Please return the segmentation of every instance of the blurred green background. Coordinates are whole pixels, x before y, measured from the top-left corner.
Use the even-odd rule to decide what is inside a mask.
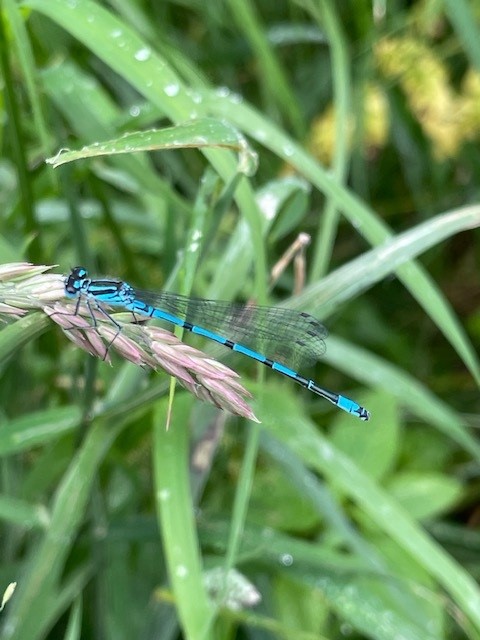
[[[198,401],[178,386],[169,401],[169,380],[164,372],[147,372],[114,356],[112,367],[74,348],[57,328],[34,315],[0,330],[2,369],[0,428],[1,478],[0,593],[14,580],[18,589],[0,614],[1,639],[291,639],[359,638],[424,640],[480,638],[479,392],[480,283],[478,186],[480,175],[480,3],[463,0],[386,1],[270,0],[169,1],[125,0],[0,0],[0,146],[0,261],[57,264],[60,274],[81,263],[94,274],[115,276],[151,290],[165,289],[203,297],[285,305],[316,315],[330,330],[326,355],[309,374],[324,387],[346,393],[372,411],[371,422],[362,423],[271,371],[261,371],[248,359],[233,361],[262,425],[235,418]],[[172,127],[159,145],[123,134]],[[56,168],[44,161],[66,148],[79,151],[75,160]],[[293,261],[282,259],[303,233],[311,242]],[[271,278],[278,261],[285,270]]]

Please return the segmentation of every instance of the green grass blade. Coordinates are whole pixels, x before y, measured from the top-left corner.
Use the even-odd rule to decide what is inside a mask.
[[[336,13],[335,3],[325,1],[318,3],[311,0],[303,0],[298,3],[310,13],[317,23],[320,29],[324,28],[326,33],[331,53],[331,58],[333,89],[333,101],[335,105],[335,147],[332,162],[332,173],[339,184],[344,184],[348,173],[350,157],[349,150],[349,137],[352,107],[350,67],[347,44],[339,18]],[[310,275],[310,281],[316,281],[326,273],[331,257],[339,219],[339,214],[335,201],[329,197],[326,203],[315,241],[315,250]]]
[[[173,413],[170,419],[169,430],[166,429],[167,419],[167,404],[164,400],[156,405],[154,421],[154,442],[153,453],[157,509],[170,580],[176,600],[177,610],[186,640],[206,640],[212,619],[213,610],[205,591],[202,576],[202,567],[199,544],[196,533],[192,499],[189,483],[188,458],[188,418],[191,401],[177,397]]]
[[[82,603],[81,599],[79,597],[74,603],[71,611],[69,619],[67,628],[65,633],[64,640],[80,640],[81,636]]]
[[[16,47],[16,51],[22,70],[30,102],[32,106],[32,112],[35,128],[39,135],[41,147],[41,153],[45,158],[52,149],[51,136],[48,132],[48,128],[43,111],[41,96],[38,86],[38,79],[35,64],[35,58],[25,25],[19,9],[19,5],[12,0],[4,0],[5,14],[9,23],[14,39]]]
[[[452,211],[433,217],[411,229],[395,236],[332,272],[320,281],[308,287],[292,301],[297,309],[307,309],[323,318],[328,317],[343,303],[359,295],[413,258],[433,247],[455,234],[480,226],[480,206],[472,206]]]
[[[480,31],[478,27],[478,21],[473,10],[473,5],[465,0],[445,0],[445,9],[459,39],[462,43],[474,66],[480,70],[480,43],[479,39]]]
[[[0,495],[0,519],[8,523],[16,524],[21,527],[45,529],[49,522],[49,515],[47,509],[41,505],[34,505],[28,502],[10,496]]]
[[[266,36],[264,27],[261,23],[255,4],[248,0],[228,0],[228,5],[238,26],[254,52],[258,61],[259,75],[265,83],[264,89],[267,95],[267,100],[272,109],[280,108],[294,130],[297,136],[301,138],[304,134],[305,128],[303,118],[294,94],[289,85],[287,77]]]

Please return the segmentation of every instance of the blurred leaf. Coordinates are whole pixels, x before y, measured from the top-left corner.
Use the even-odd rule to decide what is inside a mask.
[[[41,151],[44,156],[48,153],[52,146],[51,141],[51,135],[48,130],[36,76],[36,69],[34,53],[21,13],[19,5],[12,0],[5,0],[5,13],[10,27],[13,31],[13,37],[16,48],[16,52],[21,65],[24,83],[27,90],[36,130],[41,140]]]
[[[408,429],[404,431],[403,436],[402,452],[403,465],[410,471],[417,471],[422,472],[437,471],[440,469],[449,468],[451,462],[454,458],[456,451],[451,445],[450,440],[437,431],[426,429],[423,424],[420,425],[409,425]]]
[[[369,409],[373,416],[381,416],[381,419],[374,419],[370,421],[367,429],[359,429],[347,414],[339,414],[334,420],[330,436],[331,442],[357,464],[360,469],[376,480],[379,481],[391,472],[399,456],[400,427],[397,407],[390,395],[379,393],[362,397],[362,401]]]
[[[309,201],[310,189],[308,183],[294,175],[280,180],[272,181],[263,186],[257,193],[257,201],[262,212],[267,220],[271,221],[271,230],[269,234],[269,242],[276,242],[284,236],[298,228],[300,223],[305,217]]]
[[[49,318],[44,314],[38,312],[32,313],[20,319],[13,322],[0,330],[0,362],[5,361],[13,355],[18,353],[18,350],[30,341],[42,334],[50,324]]]
[[[300,580],[296,580],[286,574],[281,574],[275,579],[273,596],[276,607],[276,614],[286,628],[299,629],[304,629],[313,633],[322,628],[327,621],[329,613],[329,607],[319,589],[311,589],[308,585],[304,585]]]
[[[470,57],[477,70],[480,69],[480,47],[478,39],[478,24],[473,10],[474,6],[464,0],[446,0],[445,3],[446,12],[467,53]]]
[[[356,557],[318,543],[291,536],[268,527],[260,526],[251,522],[246,522],[241,541],[241,553],[239,557],[241,561],[261,561],[276,569],[286,567],[296,566],[315,572],[323,573],[331,571],[349,575],[353,572],[360,572],[367,569],[364,561]],[[218,553],[223,552],[226,548],[229,525],[229,521],[213,517],[199,522],[199,527],[202,543],[209,548],[213,549]]]
[[[463,492],[462,484],[457,479],[440,474],[415,472],[396,473],[387,485],[391,493],[413,518],[420,520],[436,517],[449,510],[461,499]]]
[[[7,422],[0,431],[0,455],[5,455],[22,451],[28,450],[35,446],[43,445],[52,440],[57,439],[66,433],[78,428],[81,420],[81,410],[75,406],[65,406],[35,413],[31,412],[19,418]]]
[[[427,626],[421,627],[416,625],[393,609],[385,602],[381,595],[376,594],[378,583],[367,577],[359,577],[352,579],[325,576],[321,576],[315,582],[315,586],[329,602],[333,610],[338,614],[340,618],[346,621],[359,631],[366,635],[379,640],[396,640],[403,637],[412,640],[438,640],[438,636],[433,634]]]
[[[312,508],[310,501],[306,496],[302,496],[298,488],[294,487],[288,477],[281,473],[276,466],[268,466],[256,471],[255,482],[250,500],[249,517],[255,522],[274,529],[295,532],[305,532],[314,527],[319,521],[319,515]]]
[[[77,599],[74,604],[72,608],[64,640],[80,640],[81,636],[82,603],[80,599]]]
[[[280,64],[268,40],[255,3],[250,0],[228,0],[227,4],[235,21],[255,54],[260,73],[265,85],[265,89],[272,102],[278,102],[285,116],[298,135],[301,136],[304,128],[302,115],[297,103],[295,96],[286,76],[285,71]]]
[[[47,509],[41,505],[33,505],[25,501],[9,496],[0,496],[0,519],[12,524],[28,528],[46,528],[49,523],[49,515]]]

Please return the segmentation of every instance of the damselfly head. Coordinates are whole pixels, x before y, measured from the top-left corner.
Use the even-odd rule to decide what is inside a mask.
[[[67,278],[65,282],[65,291],[68,296],[76,296],[80,290],[88,274],[87,270],[84,267],[78,266],[71,270],[71,272]]]

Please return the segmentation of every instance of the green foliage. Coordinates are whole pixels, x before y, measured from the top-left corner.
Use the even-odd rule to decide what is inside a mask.
[[[1,387],[0,451],[2,455],[0,591],[17,581],[17,587],[1,614],[1,639],[145,638],[203,640],[290,638],[300,640],[344,637],[433,640],[480,637],[479,536],[469,525],[476,518],[480,447],[470,428],[478,425],[480,365],[466,329],[479,336],[478,228],[480,39],[472,2],[432,1],[383,3],[245,0],[164,2],[77,0],[4,0],[0,2],[0,205],[0,263],[24,260],[59,265],[60,273],[82,263],[93,273],[113,275],[149,289],[168,289],[201,297],[285,305],[317,315],[331,329],[326,355],[311,376],[327,388],[343,390],[370,409],[373,419],[364,425],[290,382],[243,359],[234,362],[262,425],[246,422],[201,403],[169,382],[165,374],[148,372],[113,357],[113,366],[93,360],[68,343],[43,313],[34,312],[0,330]],[[293,258],[288,252],[302,232],[310,235],[311,245]]]

